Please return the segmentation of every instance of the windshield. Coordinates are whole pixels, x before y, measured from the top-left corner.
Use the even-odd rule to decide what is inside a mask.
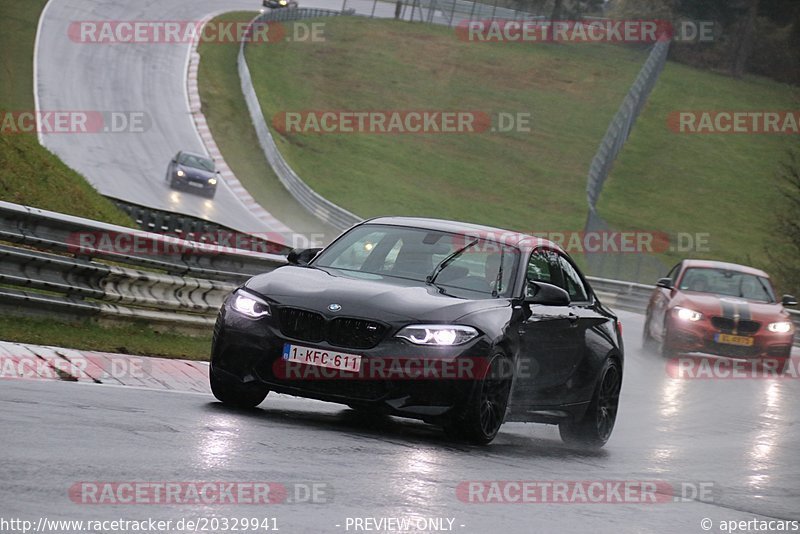
[[[446,293],[460,296],[466,292],[472,298],[509,297],[513,295],[514,276],[516,272],[520,253],[518,249],[492,241],[437,231],[406,227],[378,225],[364,225],[353,229],[321,253],[312,264],[317,267],[409,280],[425,285],[430,282]]]
[[[684,274],[678,289],[689,291],[742,298],[750,300],[765,302],[776,302],[769,280],[763,277],[737,271],[709,268],[688,268]]]
[[[179,164],[212,172],[213,172],[215,167],[212,160],[199,156],[183,153],[179,159]]]

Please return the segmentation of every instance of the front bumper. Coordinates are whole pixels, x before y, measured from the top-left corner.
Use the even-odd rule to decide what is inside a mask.
[[[218,184],[210,184],[206,181],[201,181],[193,180],[185,176],[181,177],[175,175],[172,182],[174,187],[189,191],[200,192],[206,194],[211,194],[215,192]]]
[[[282,350],[287,343],[329,351],[361,355],[363,368],[390,369],[391,365],[387,364],[382,367],[377,360],[396,362],[419,362],[432,360],[438,364],[433,368],[441,370],[444,362],[449,370],[459,369],[458,362],[473,364],[477,361],[484,361],[491,352],[491,345],[481,336],[464,345],[456,347],[423,347],[392,337],[393,330],[376,346],[370,349],[355,349],[330,345],[326,342],[312,343],[287,337],[281,333],[274,317],[250,319],[230,309],[226,303],[221,311],[215,327],[212,350],[211,371],[242,382],[258,382],[276,392],[344,404],[362,406],[392,414],[434,420],[465,402],[472,391],[479,368],[463,373],[429,373],[422,377],[412,374],[371,373],[351,378],[321,373],[302,373],[302,379],[297,379],[297,373],[286,373]]]
[[[670,318],[668,345],[673,352],[695,352],[737,358],[757,359],[762,358],[789,358],[791,354],[794,335],[794,331],[784,334],[770,333],[763,324],[756,333],[745,336],[753,339],[752,346],[746,346],[720,342],[717,336],[721,334],[731,334],[714,328],[705,317],[695,323],[691,323],[674,318]]]

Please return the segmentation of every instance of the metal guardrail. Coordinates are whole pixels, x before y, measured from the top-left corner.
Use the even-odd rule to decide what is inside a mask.
[[[670,44],[669,39],[655,43],[645,63],[609,126],[591,163],[587,181],[587,198],[590,210],[594,212],[604,183],[616,158],[629,136],[632,128],[651,91],[655,85],[666,62]]]
[[[168,234],[181,239],[216,245],[224,244],[225,240],[235,239],[246,240],[251,248],[259,251],[283,255],[287,254],[292,248],[284,244],[268,240],[256,235],[246,234],[229,227],[201,218],[187,215],[148,207],[113,198],[107,197],[120,209],[130,216],[139,228],[145,231],[161,234]],[[273,236],[278,237],[277,233]]]
[[[603,302],[609,306],[637,313],[644,313],[655,286],[644,284],[592,277],[587,277],[593,288]],[[800,311],[788,310],[797,330],[800,331]],[[800,336],[795,335],[794,345],[800,348]]]
[[[409,7],[411,11],[409,18],[412,22],[418,19],[428,23],[436,23],[435,17],[437,12],[441,14],[445,24],[451,26],[459,21],[455,15],[462,15],[464,20],[541,20],[546,18],[544,14],[517,10],[485,3],[462,0],[403,0],[404,13]],[[418,9],[419,17],[415,16]]]
[[[282,156],[270,132],[257,97],[245,56],[246,39],[242,41],[237,61],[242,91],[261,147],[270,165],[283,185],[301,205],[318,218],[337,229],[344,230],[361,221],[361,218],[319,195],[299,177]],[[324,16],[353,15],[354,11],[350,10],[345,12],[317,9],[296,8],[265,12],[254,19],[251,23],[294,20]]]
[[[0,302],[6,309],[31,308],[40,313],[74,316],[96,315],[205,328],[211,325],[223,298],[239,284],[253,275],[271,270],[286,263],[283,256],[203,244],[0,201],[0,241],[8,244],[0,245]]]

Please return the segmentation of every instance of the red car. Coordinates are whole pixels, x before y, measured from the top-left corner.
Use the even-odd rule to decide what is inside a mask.
[[[685,260],[675,266],[666,277],[659,280],[648,305],[643,336],[644,348],[660,348],[663,356],[671,356],[681,353],[694,352],[761,361],[765,358],[787,361],[791,353],[795,328],[784,306],[797,305],[796,299],[790,295],[784,295],[781,300],[777,299],[767,274],[755,268],[717,261]]]

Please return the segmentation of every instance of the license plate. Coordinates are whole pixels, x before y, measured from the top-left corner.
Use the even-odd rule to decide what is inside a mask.
[[[204,185],[203,183],[193,182],[188,182],[190,186],[201,188],[205,186]]]
[[[745,346],[749,347],[754,345],[754,337],[733,335],[729,334],[715,334],[715,340],[719,343],[730,344],[732,345]]]
[[[289,344],[287,342],[283,349],[283,360],[309,365],[352,372],[359,372],[361,365],[361,356],[357,355]]]

